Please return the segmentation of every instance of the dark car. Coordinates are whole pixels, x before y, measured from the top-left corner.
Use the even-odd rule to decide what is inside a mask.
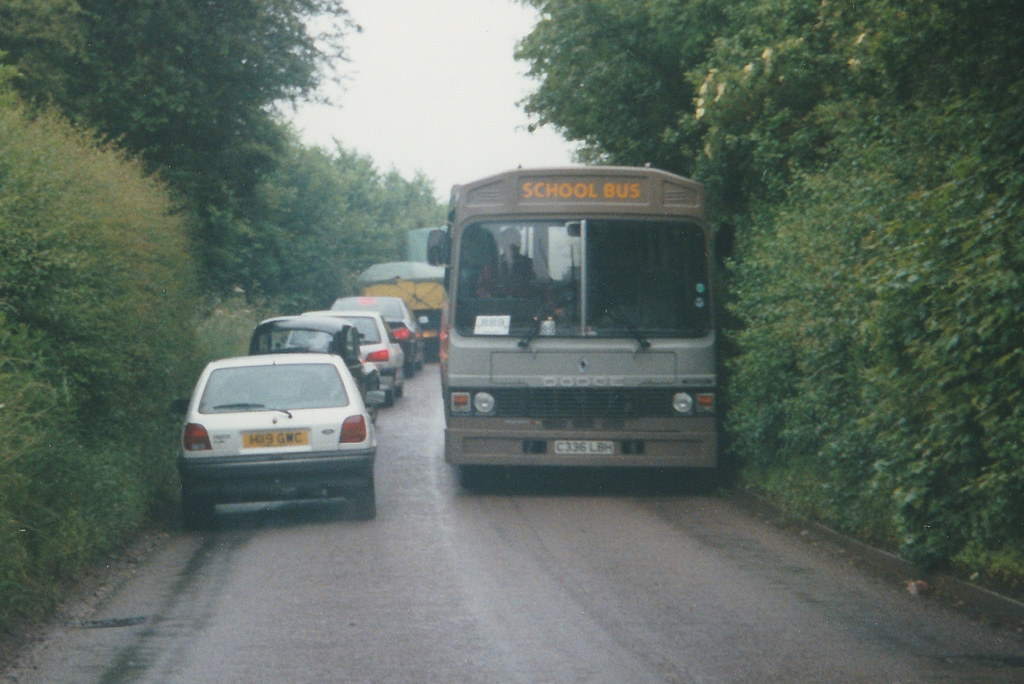
[[[363,363],[360,354],[360,336],[357,328],[351,321],[336,317],[320,317],[306,315],[276,317],[263,321],[256,326],[250,340],[249,355],[289,353],[326,353],[338,355],[342,358],[360,389],[364,401],[369,391],[378,389],[380,384],[379,374],[375,366]]]
[[[404,352],[399,343],[394,338],[390,327],[379,312],[367,310],[343,311],[326,311],[311,312],[302,315],[341,318],[354,324],[360,333],[360,350],[365,363],[370,362],[378,371],[380,388],[385,394],[385,406],[392,406],[397,398],[404,394],[405,374]]]
[[[404,300],[399,297],[377,296],[355,296],[338,298],[331,307],[332,310],[368,310],[380,312],[390,327],[395,338],[402,347],[405,354],[405,377],[412,377],[416,371],[423,367],[423,345],[421,329]]]

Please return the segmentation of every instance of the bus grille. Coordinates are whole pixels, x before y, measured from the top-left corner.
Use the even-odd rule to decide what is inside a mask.
[[[623,388],[619,389],[571,388],[517,388],[515,389],[489,390],[495,398],[497,415],[505,417],[558,418],[585,419],[596,418],[624,418],[666,416],[675,415],[672,408],[672,396],[678,390],[666,389],[645,389]]]

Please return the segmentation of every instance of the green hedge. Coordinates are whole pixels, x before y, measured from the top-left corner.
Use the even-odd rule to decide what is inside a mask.
[[[1019,157],[1020,135],[999,117],[967,102],[944,112],[902,112],[891,120],[861,110],[848,113],[872,124],[851,127],[840,141],[837,162],[796,178],[786,200],[763,212],[746,233],[742,261],[735,270],[734,310],[745,326],[734,336],[742,354],[731,363],[730,433],[746,465],[746,482],[774,493],[797,510],[878,542],[892,544],[915,561],[978,573],[1011,588],[1024,589],[1024,405],[1022,401],[1024,306],[1024,178]]]
[[[187,224],[175,211],[164,188],[115,150],[98,147],[88,134],[44,114],[30,120],[15,105],[0,105],[0,405],[0,468],[0,627],[47,609],[61,580],[117,545],[156,511],[167,510],[176,493],[173,453],[178,426],[168,410],[170,398],[187,395],[199,366],[192,348],[197,312]]]

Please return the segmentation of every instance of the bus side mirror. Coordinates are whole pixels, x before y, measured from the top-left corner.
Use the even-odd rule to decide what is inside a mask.
[[[427,246],[427,257],[428,261],[431,265],[438,266],[447,265],[450,258],[450,240],[447,231],[443,229],[435,229],[428,235]]]

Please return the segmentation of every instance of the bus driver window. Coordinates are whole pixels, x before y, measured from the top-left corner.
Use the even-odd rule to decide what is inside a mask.
[[[498,268],[497,247],[490,232],[480,227],[469,227],[463,235],[459,282],[459,295],[479,299],[486,299],[497,295],[498,283]]]

